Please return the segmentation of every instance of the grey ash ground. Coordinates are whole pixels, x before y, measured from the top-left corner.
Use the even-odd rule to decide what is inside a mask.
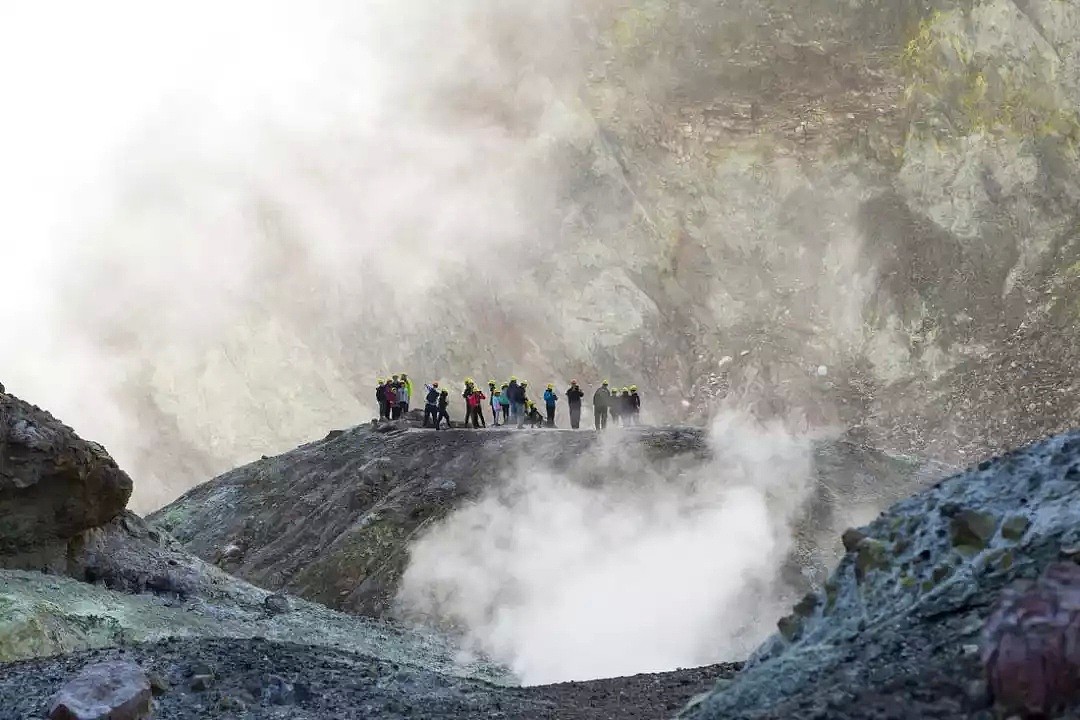
[[[154,676],[155,685],[168,687],[156,697],[154,717],[160,720],[193,720],[197,718],[289,718],[297,720],[372,718],[500,718],[504,720],[641,720],[671,717],[695,695],[710,690],[718,679],[733,676],[738,665],[722,665],[658,674],[526,688],[500,686],[449,676],[367,656],[323,648],[269,642],[261,639],[242,640],[206,639],[167,641],[124,648],[90,651],[60,657],[9,664],[0,680],[0,720],[23,720],[46,717],[50,695],[88,663],[120,657],[137,663]],[[214,677],[208,682],[196,682],[195,677],[209,673]]]

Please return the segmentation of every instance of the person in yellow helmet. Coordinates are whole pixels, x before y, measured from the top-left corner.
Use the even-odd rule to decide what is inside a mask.
[[[499,397],[500,408],[502,416],[502,425],[509,425],[511,402],[509,396],[509,383],[504,383],[501,387],[501,391],[498,397]]]
[[[633,423],[631,400],[629,387],[624,387],[620,395],[617,400],[622,426],[628,426]]]
[[[506,394],[510,403],[510,420],[515,423],[518,429],[522,429],[524,425],[525,405],[525,395],[523,390],[516,377],[512,375],[508,384]]]
[[[623,410],[623,406],[617,386],[611,393],[609,404],[609,409],[612,425],[618,425],[622,423],[624,415]]]
[[[543,396],[545,404],[547,416],[547,426],[551,428],[556,427],[555,422],[556,407],[559,397],[554,388],[554,383],[549,383],[545,391]]]
[[[401,407],[401,411],[403,415],[408,413],[413,396],[414,387],[412,382],[409,378],[407,374],[403,372],[400,376],[401,388],[399,392],[399,399]]]
[[[580,425],[581,409],[582,400],[584,397],[584,393],[580,388],[577,380],[571,380],[570,386],[565,393],[567,400],[570,418],[571,428],[575,430],[579,429]]]
[[[466,417],[465,424],[467,426],[471,418],[475,427],[478,419],[480,426],[486,427],[486,420],[484,415],[482,406],[475,406],[470,400],[478,391],[473,378],[467,377],[465,380],[465,387],[462,396],[466,404]],[[479,394],[484,395],[481,391]]]
[[[489,390],[488,396],[489,403],[493,416],[493,425],[498,425],[500,412],[498,404],[496,400],[496,392],[500,390],[495,380],[489,380],[488,384]]]
[[[543,426],[543,417],[534,402],[527,402],[528,409],[526,418],[531,428],[539,428]]]

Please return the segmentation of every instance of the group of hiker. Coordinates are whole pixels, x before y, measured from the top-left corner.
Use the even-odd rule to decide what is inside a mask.
[[[560,397],[553,383],[548,383],[541,399],[546,413],[542,413],[531,397],[528,382],[512,377],[500,386],[495,380],[488,381],[486,393],[472,378],[465,378],[462,396],[466,405],[465,427],[488,428],[487,415],[489,410],[493,428],[514,425],[518,428],[556,427],[556,410]],[[639,425],[641,399],[636,385],[613,390],[606,379],[593,394],[594,425],[597,430],[606,429],[610,416],[613,424]],[[378,380],[376,394],[380,410],[380,420],[396,420],[408,412],[413,393],[413,386],[406,373]],[[435,381],[425,386],[424,426],[439,430],[443,425],[450,426],[449,405],[449,392]],[[584,393],[576,380],[572,380],[565,394],[572,429],[579,429]]]

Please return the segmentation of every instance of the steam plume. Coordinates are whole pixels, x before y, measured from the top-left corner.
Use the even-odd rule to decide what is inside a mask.
[[[632,444],[607,436],[601,449],[565,474],[552,473],[532,458],[476,504],[458,511],[426,534],[412,547],[410,564],[402,582],[399,604],[403,614],[453,624],[479,649],[510,665],[527,684],[612,676],[692,666],[744,657],[774,626],[786,599],[778,574],[791,540],[793,518],[812,486],[810,445],[777,425],[760,426],[743,416],[723,415],[714,422],[709,436],[715,459],[703,465],[663,468],[646,464]]]

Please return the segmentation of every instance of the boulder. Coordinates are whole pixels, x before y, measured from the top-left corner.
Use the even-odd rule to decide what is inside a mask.
[[[853,552],[866,537],[860,530],[853,528],[849,528],[843,533],[841,538],[843,546],[846,552]]]
[[[264,602],[264,606],[270,615],[278,615],[287,613],[291,611],[291,604],[287,596],[283,594],[272,594],[267,596]]]
[[[147,676],[140,667],[130,662],[114,660],[87,666],[58,692],[51,704],[49,714],[50,720],[140,720],[151,717],[152,687]]]
[[[1013,516],[1005,521],[1002,525],[1001,530],[1001,534],[1004,539],[1016,542],[1021,540],[1031,524],[1030,520],[1023,516]]]
[[[86,530],[104,525],[118,516],[125,508],[132,492],[132,481],[101,446],[84,440],[48,413],[9,394],[0,394],[0,567],[5,556],[51,545],[63,544]]]
[[[992,515],[971,510],[963,510],[951,518],[949,531],[953,546],[959,550],[980,551],[986,548],[992,538],[997,527],[997,519]]]

